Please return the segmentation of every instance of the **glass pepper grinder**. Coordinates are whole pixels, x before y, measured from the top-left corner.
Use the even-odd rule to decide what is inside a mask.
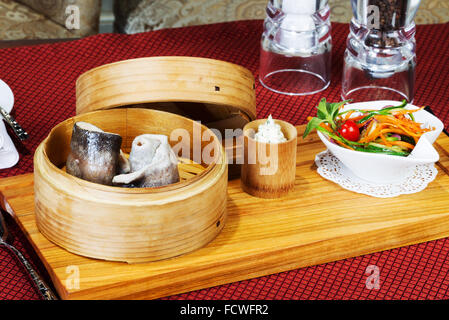
[[[353,15],[350,26],[350,32],[347,42],[347,47],[344,57],[344,64],[342,84],[342,96],[344,100],[351,98],[354,102],[376,100],[392,100],[399,101],[405,99],[412,103],[415,90],[416,51],[414,18],[421,0],[351,0]]]
[[[283,94],[292,95],[305,95],[319,92],[327,88],[330,84],[331,52],[332,47],[331,36],[330,12],[327,0],[269,0],[266,11],[267,16],[264,22],[264,31],[262,36],[261,45],[259,79],[262,85],[272,91]]]

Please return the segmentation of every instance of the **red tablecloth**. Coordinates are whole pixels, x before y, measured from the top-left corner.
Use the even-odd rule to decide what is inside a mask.
[[[37,146],[57,123],[75,114],[75,81],[80,74],[94,67],[120,60],[147,56],[182,55],[206,57],[224,60],[245,66],[258,76],[260,35],[262,31],[262,21],[247,21],[186,28],[172,29],[134,35],[106,34],[66,43],[0,50],[0,78],[10,85],[15,95],[15,116],[31,134],[26,144],[31,153],[21,156],[21,160],[14,168],[0,171],[0,178],[32,172],[32,155]],[[169,299],[436,299],[449,298],[449,238],[420,244],[282,273],[174,296]],[[449,124],[449,24],[418,26],[417,34],[418,50],[417,90],[415,100],[416,105],[430,105],[447,128]],[[331,86],[321,94],[305,97],[290,97],[272,93],[256,83],[258,117],[262,118],[271,113],[274,117],[286,120],[294,124],[304,124],[321,96],[331,101],[340,100],[343,55],[348,28],[347,24],[334,24],[332,34],[334,39],[332,81]],[[21,266],[9,252],[0,247],[0,299],[39,299],[37,292]],[[41,272],[45,272],[23,235],[12,220],[7,218],[14,237],[14,242]],[[365,284],[367,278],[366,267],[375,264],[380,270],[380,288],[369,290]]]

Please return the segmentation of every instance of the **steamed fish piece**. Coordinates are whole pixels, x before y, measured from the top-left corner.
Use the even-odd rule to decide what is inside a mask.
[[[142,188],[151,187],[159,187],[174,183],[179,182],[178,160],[175,154],[169,145],[167,136],[163,135],[149,134],[145,134],[139,136],[134,139],[129,159],[131,173],[118,175],[113,178],[112,184],[138,187]]]
[[[105,132],[99,128],[87,122],[78,122],[74,124],[71,141],[71,150],[66,163],[66,171],[70,174],[82,179],[92,182],[107,185],[112,185],[112,179],[118,172],[122,171],[121,167],[126,169],[127,160],[121,152],[121,147],[122,139],[120,135],[112,133]]]

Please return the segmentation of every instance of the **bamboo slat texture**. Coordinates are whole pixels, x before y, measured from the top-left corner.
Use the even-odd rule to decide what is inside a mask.
[[[219,60],[193,57],[173,56],[159,56],[125,60],[100,66],[84,73],[76,81],[76,113],[81,114],[92,111],[103,110],[121,107],[141,107],[170,112],[201,122],[209,128],[217,130],[223,138],[223,145],[228,156],[229,170],[229,176],[236,179],[240,174],[240,165],[234,160],[238,157],[236,149],[227,147],[236,145],[232,143],[233,136],[227,137],[226,133],[227,129],[242,129],[244,125],[256,118],[255,80],[251,71],[239,65]]]
[[[348,191],[318,175],[314,163],[315,154],[325,149],[316,135],[311,135],[305,141],[298,137],[296,180],[294,190],[286,197],[279,199],[262,199],[251,196],[243,192],[238,179],[229,182],[227,203],[228,219],[221,233],[205,247],[179,257],[150,263],[134,264],[101,261],[72,254],[48,241],[37,229],[34,212],[33,175],[24,175],[0,180],[0,190],[4,198],[2,204],[15,218],[28,237],[48,270],[61,297],[65,299],[142,299],[155,298],[256,277],[279,272],[441,238],[449,236],[449,138],[442,134],[435,144],[442,158],[436,165],[439,172],[437,178],[423,192],[386,199],[375,198]],[[74,285],[73,276],[79,274],[79,287]],[[303,128],[298,127],[298,135],[302,134]]]
[[[207,128],[187,118],[165,112],[145,109],[129,109],[125,108],[92,112],[67,119],[54,127],[48,136],[37,148],[34,158],[34,197],[36,221],[40,232],[53,242],[73,253],[89,257],[111,261],[146,262],[174,257],[196,249],[211,241],[224,227],[226,219],[227,166],[225,153],[220,140]],[[168,141],[188,151],[189,160],[196,160],[195,147],[202,153],[209,146],[210,161],[202,163],[204,170],[198,174],[176,183],[156,188],[125,188],[103,185],[83,180],[67,173],[62,169],[70,152],[71,131],[75,123],[80,121],[88,122],[108,132],[119,134],[123,138],[122,149],[128,153],[135,137],[145,133],[162,134],[168,137],[176,129],[182,128],[185,135],[179,142]],[[195,135],[211,137],[210,144],[195,138]],[[186,177],[183,164],[181,176]],[[204,158],[197,161],[209,160]]]

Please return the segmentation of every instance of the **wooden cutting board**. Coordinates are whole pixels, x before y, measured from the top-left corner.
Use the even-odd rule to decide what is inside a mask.
[[[3,195],[2,206],[14,216],[34,247],[49,273],[60,296],[64,299],[151,299],[323,263],[436,239],[449,236],[449,137],[442,134],[435,144],[442,158],[436,166],[439,172],[437,177],[423,192],[386,199],[375,198],[347,191],[318,175],[314,162],[315,155],[325,148],[316,135],[312,135],[305,141],[298,138],[298,152],[295,190],[286,198],[274,200],[264,200],[247,195],[241,189],[239,180],[230,181],[228,191],[228,220],[221,234],[206,247],[182,256],[157,262],[130,265],[125,263],[109,262],[87,258],[72,254],[53,244],[40,234],[35,224],[33,196],[33,174],[0,179],[0,191]],[[298,127],[299,134],[303,131],[303,127]]]

